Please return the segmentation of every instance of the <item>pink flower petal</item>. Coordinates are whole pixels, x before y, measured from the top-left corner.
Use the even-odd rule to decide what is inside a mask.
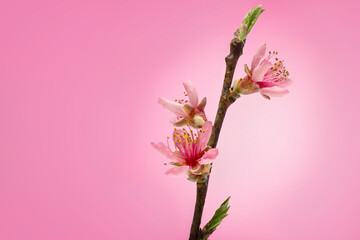
[[[177,116],[175,117],[171,119],[170,118],[170,123],[176,126],[181,126],[186,124],[186,119],[182,117]]]
[[[215,159],[218,155],[218,150],[217,148],[213,148],[211,149],[210,149],[204,154],[202,158],[205,159]]]
[[[277,84],[278,87],[284,88],[289,86],[293,84],[293,81],[291,79],[287,79],[287,80],[280,82],[282,83]]]
[[[272,65],[269,61],[265,60],[259,65],[259,67],[254,70],[251,79],[256,82],[262,81],[263,80],[265,75],[267,72],[272,66]]]
[[[258,49],[254,57],[253,58],[251,66],[251,72],[257,67],[262,57],[264,57],[266,49],[266,43],[262,43]]]
[[[163,143],[159,142],[160,143],[156,144],[152,142],[151,141],[151,145],[158,151],[168,158],[174,160],[178,160],[178,157],[175,156],[175,154],[173,154],[170,150],[168,146]]]
[[[204,155],[203,157],[202,155],[202,160],[200,161],[199,162],[200,165],[203,165],[212,163],[216,160],[215,159],[219,153],[219,150],[216,148],[211,148],[213,149],[209,149]]]
[[[196,108],[198,104],[198,96],[196,90],[191,81],[187,80],[183,83],[183,84],[189,98],[189,100],[192,106]]]
[[[183,105],[176,102],[171,101],[167,99],[161,97],[160,99],[159,97],[158,103],[159,103],[165,108],[171,111],[177,115],[178,116],[180,116],[185,117],[186,115],[184,111],[183,110]]]
[[[165,173],[165,175],[167,175],[171,177],[175,177],[185,173],[189,170],[189,167],[187,166],[178,166],[180,167],[175,167],[168,169]]]
[[[199,164],[202,165],[210,164],[214,162],[216,160],[214,159],[201,159],[203,160],[199,161]]]
[[[199,140],[198,138],[200,148],[203,149],[206,147],[210,137],[212,130],[212,123],[211,121],[206,121],[201,129],[203,131],[199,132]]]
[[[215,159],[218,155],[218,149],[214,148],[215,149],[211,149],[206,152],[203,156],[201,161],[199,161],[199,164],[203,165],[213,163]]]
[[[290,92],[286,89],[280,87],[274,86],[275,87],[266,88],[262,88],[260,91],[260,93],[270,97],[280,97]]]

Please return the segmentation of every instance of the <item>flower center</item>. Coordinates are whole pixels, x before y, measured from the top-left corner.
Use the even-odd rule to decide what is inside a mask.
[[[196,130],[196,132],[190,128],[189,124],[187,124],[188,130],[184,128],[180,129],[174,128],[173,139],[174,144],[175,148],[175,151],[172,151],[178,158],[182,159],[184,164],[187,165],[192,166],[196,166],[198,161],[202,156],[203,155],[201,147],[199,143],[199,132],[203,132],[205,130]],[[171,150],[170,147],[168,148]],[[169,146],[169,141],[168,144]]]
[[[290,75],[285,66],[284,65],[284,60],[280,60],[275,56],[279,53],[275,51],[272,51],[274,52],[269,51],[269,55],[266,59],[266,60],[270,60],[271,58],[275,57],[275,63],[274,63],[272,68],[270,68],[270,69],[265,76],[265,80],[279,82],[287,80],[289,75]]]

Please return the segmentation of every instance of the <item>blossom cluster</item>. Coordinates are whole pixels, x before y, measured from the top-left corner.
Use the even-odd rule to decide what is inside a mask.
[[[209,120],[208,122],[204,110],[206,103],[206,97],[199,104],[196,89],[190,81],[185,81],[184,86],[186,91],[184,95],[188,97],[188,101],[183,99],[173,101],[163,98],[159,98],[159,103],[176,115],[170,122],[176,127],[180,127],[184,126],[184,128],[174,128],[171,139],[174,146],[172,151],[172,149],[169,142],[171,137],[168,137],[167,144],[161,142],[157,143],[151,143],[152,146],[166,157],[171,160],[168,164],[173,166],[166,171],[165,175],[176,176],[186,172],[190,177],[187,179],[196,181],[198,176],[209,173],[210,165],[218,155],[218,149],[207,146],[212,130],[212,124]]]
[[[177,99],[173,101],[161,97],[158,101],[162,106],[176,115],[169,121],[175,126],[171,137],[168,137],[167,143],[151,143],[152,146],[170,160],[168,164],[172,166],[166,171],[165,175],[176,176],[187,172],[190,181],[197,181],[201,175],[208,174],[212,163],[218,155],[218,150],[207,145],[212,132],[212,123],[208,121],[205,113],[206,97],[199,102],[198,93],[190,80],[183,83],[185,90],[184,95],[189,99]],[[293,82],[289,77],[289,72],[285,67],[283,61],[277,58],[278,53],[274,51],[270,53],[265,59],[266,45],[264,42],[259,48],[252,60],[250,69],[245,63],[245,70],[246,76],[235,80],[230,92],[245,95],[258,92],[267,99],[271,97],[283,96],[289,92],[286,88]]]

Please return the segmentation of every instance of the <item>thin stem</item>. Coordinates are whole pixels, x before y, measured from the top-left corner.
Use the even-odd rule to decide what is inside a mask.
[[[212,133],[209,140],[208,145],[214,148],[216,147],[219,137],[223,122],[228,108],[236,99],[229,94],[229,90],[231,86],[233,77],[237,62],[239,58],[242,54],[245,41],[241,41],[237,38],[233,38],[231,42],[230,47],[230,51],[229,55],[225,58],[226,64],[226,70],[224,79],[223,86],[220,98],[217,112],[214,124],[212,129]],[[203,210],[207,193],[209,180],[209,174],[197,182],[197,194],[194,213],[189,240],[201,240],[202,236],[200,227]]]

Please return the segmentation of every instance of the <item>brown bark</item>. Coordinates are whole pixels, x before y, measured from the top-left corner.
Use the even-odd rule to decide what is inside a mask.
[[[230,89],[232,82],[234,73],[239,57],[242,55],[245,42],[241,41],[237,38],[233,38],[230,44],[230,51],[229,55],[225,58],[226,64],[226,70],[222,89],[217,112],[211,135],[207,146],[214,148],[218,145],[217,144],[222,126],[227,110],[232,103],[236,100],[230,93]],[[202,215],[203,211],[208,188],[209,180],[210,175],[207,175],[197,182],[197,193],[194,213],[189,240],[202,240],[202,235],[200,227]]]

